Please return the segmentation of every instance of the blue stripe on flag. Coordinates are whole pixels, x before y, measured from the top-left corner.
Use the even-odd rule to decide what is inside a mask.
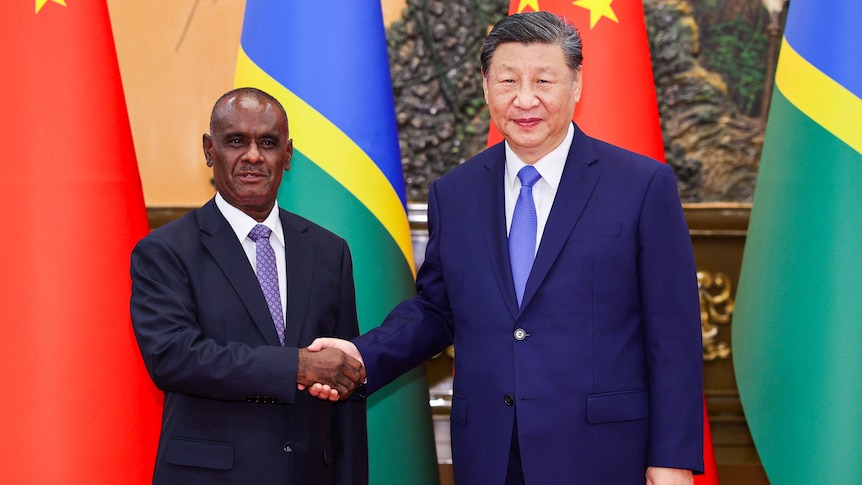
[[[850,47],[851,39],[860,39],[859,31],[862,24],[862,2],[858,0],[793,0],[789,5],[789,11],[784,35],[790,45],[804,58],[818,69],[853,93],[862,99],[862,56],[856,47]]]

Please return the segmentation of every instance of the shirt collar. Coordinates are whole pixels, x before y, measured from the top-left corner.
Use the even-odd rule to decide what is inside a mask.
[[[215,198],[215,203],[222,214],[227,220],[240,242],[246,239],[249,233],[258,223],[256,220],[226,201],[221,194],[217,192]],[[283,248],[285,244],[283,231],[280,218],[278,205],[274,204],[273,208],[265,220],[260,223],[270,228]]]
[[[574,124],[570,123],[567,133],[563,141],[556,148],[540,159],[533,165],[539,173],[544,181],[550,185],[555,192],[559,185],[574,135]],[[526,165],[515,153],[506,141],[505,145],[506,163],[506,186],[513,190],[517,189],[520,185],[517,176],[518,172]]]

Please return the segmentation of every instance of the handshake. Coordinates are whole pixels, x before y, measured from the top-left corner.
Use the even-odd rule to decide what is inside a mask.
[[[334,338],[317,338],[307,347],[299,350],[299,357],[297,379],[297,387],[300,391],[308,389],[309,394],[323,400],[336,401],[347,398],[366,381],[366,373],[361,355],[354,344],[350,341]]]

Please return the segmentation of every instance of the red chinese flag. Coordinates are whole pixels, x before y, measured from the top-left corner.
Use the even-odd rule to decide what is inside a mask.
[[[5,56],[0,81],[0,132],[5,140],[0,181],[0,314],[3,335],[0,344],[0,425],[0,482],[19,484],[105,484],[150,483],[160,423],[161,396],[148,377],[135,341],[129,317],[129,256],[134,243],[148,232],[148,224],[106,2],[89,0],[35,0],[5,2],[0,27],[0,45]]]
[[[704,474],[695,476],[694,481],[695,485],[719,485],[719,480],[710,427],[709,425],[706,404],[704,399],[704,446],[703,451],[704,457]]]
[[[536,11],[550,11],[562,16],[578,27],[584,45],[583,78],[583,92],[573,117],[579,127],[589,135],[633,151],[664,161],[664,151],[643,8],[641,0],[511,0],[509,13]],[[493,123],[489,133],[488,146],[503,140]]]
[[[580,128],[589,135],[616,145],[664,162],[665,156],[642,1],[636,0],[511,0],[509,13],[536,11],[550,11],[563,16],[578,28],[583,41],[584,59],[582,68],[583,84],[582,97],[576,108],[573,118]],[[708,419],[704,406],[704,456],[705,474],[694,477],[696,485],[719,485]],[[503,139],[493,122],[489,130],[488,147]]]

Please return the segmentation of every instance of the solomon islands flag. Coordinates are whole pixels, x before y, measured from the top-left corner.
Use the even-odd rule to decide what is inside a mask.
[[[734,364],[742,403],[756,446],[769,479],[775,484],[860,483],[859,470],[862,457],[862,336],[859,326],[862,304],[859,280],[862,273],[862,168],[862,62],[856,42],[862,20],[862,4],[857,0],[795,0],[791,1],[776,74],[776,79],[745,249],[734,320]]]
[[[255,86],[275,96],[286,108],[295,150],[290,171],[285,174],[278,199],[280,206],[310,219],[347,239],[353,257],[360,331],[366,331],[380,324],[395,305],[413,294],[415,273],[410,231],[406,215],[404,188],[385,35],[380,1],[309,1],[247,0],[236,72],[235,86]],[[437,484],[438,474],[426,378],[421,369],[413,370],[368,399],[369,466],[371,484],[401,484],[407,476],[414,484]]]

